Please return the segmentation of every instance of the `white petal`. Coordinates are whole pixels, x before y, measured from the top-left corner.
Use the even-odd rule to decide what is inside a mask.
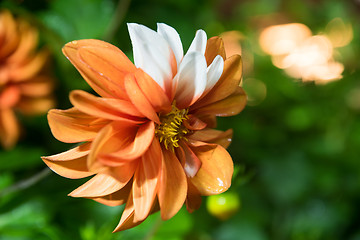
[[[205,53],[207,41],[207,36],[205,32],[206,31],[200,30],[197,31],[195,36],[189,48],[187,53],[194,52],[192,51],[197,51],[203,54],[204,55]]]
[[[161,35],[154,31],[142,25],[133,23],[128,23],[128,29],[131,40],[133,47],[134,62],[136,67],[143,69],[147,74],[149,74],[165,91],[166,85],[171,84],[167,81],[171,81],[173,75],[172,74],[171,66],[172,54],[171,49],[168,43]]]
[[[211,64],[208,66],[207,71],[207,82],[205,90],[205,92],[208,92],[217,82],[221,76],[223,71],[224,66],[224,62],[223,58],[219,55],[217,55]]]
[[[206,85],[207,71],[206,72],[207,66],[205,56],[199,52],[192,52],[185,55],[180,65],[179,70],[177,74],[174,79],[177,83],[177,85],[175,97],[178,107],[183,108],[190,106],[192,104],[201,96],[205,89]]]
[[[180,37],[176,30],[173,28],[163,23],[158,23],[157,26],[157,32],[167,41],[171,48],[173,52],[176,59],[178,66],[183,57],[183,48]]]
[[[172,82],[172,73],[170,65],[165,63],[168,63],[168,60],[163,56],[159,54],[158,53],[153,47],[152,49],[149,45],[143,44],[145,45],[139,45],[138,49],[141,53],[142,59],[146,60],[141,63],[141,68],[155,80],[159,85],[161,87],[166,91],[168,89],[169,85],[168,85],[171,80]]]

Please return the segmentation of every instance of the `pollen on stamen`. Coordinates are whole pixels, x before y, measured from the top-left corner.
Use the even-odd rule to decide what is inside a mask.
[[[155,130],[155,134],[158,138],[160,142],[166,147],[164,148],[174,151],[174,148],[179,147],[179,139],[186,140],[186,135],[191,131],[182,125],[183,121],[188,119],[187,112],[189,111],[186,109],[179,110],[173,103],[172,110],[168,113],[164,115],[160,115],[160,120],[161,124],[157,125]]]

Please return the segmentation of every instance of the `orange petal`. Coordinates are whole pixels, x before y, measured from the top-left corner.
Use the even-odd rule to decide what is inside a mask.
[[[230,145],[232,138],[233,133],[232,129],[230,129],[224,132],[225,131],[216,130],[208,128],[207,128],[200,131],[195,131],[192,135],[188,136],[188,139],[193,140],[209,143],[213,143],[218,144],[226,148]]]
[[[93,140],[97,134],[109,121],[90,116],[81,112],[74,108],[71,108],[67,110],[62,110],[54,109],[49,111],[48,115],[48,119],[51,130],[55,138],[62,142],[71,143],[89,141]]]
[[[40,71],[43,67],[47,60],[49,55],[48,51],[43,50],[36,55],[30,60],[23,65],[18,66],[13,69],[10,73],[10,76],[12,80],[17,81],[23,81],[28,79],[32,77]]]
[[[199,114],[195,115],[202,121],[205,122],[207,127],[210,128],[216,128],[217,124],[217,120],[215,115],[202,115],[204,114],[200,115]]]
[[[141,113],[149,119],[159,124],[160,122],[159,118],[154,108],[144,94],[137,83],[133,75],[128,74],[125,79],[125,88],[128,95],[131,101]]]
[[[99,80],[101,80],[104,85],[108,84],[109,88],[115,93],[117,97],[125,99],[129,99],[128,98],[125,93],[124,88],[124,78],[129,72],[133,72],[137,69],[135,66],[122,51],[118,49],[116,50],[105,47],[91,46],[85,46],[78,49],[78,55],[83,62],[91,68],[93,72],[95,72]],[[113,87],[116,86],[116,88]]]
[[[92,148],[89,154],[88,159],[88,166],[90,170],[97,171],[104,167],[101,158],[106,158],[108,154],[111,154],[118,151],[123,148],[129,145],[134,140],[138,128],[137,125],[133,125],[128,123],[116,122],[112,122],[114,123],[109,124],[101,130],[93,141]]]
[[[150,121],[147,122],[147,123],[140,125],[136,133],[136,135],[133,141],[132,141],[126,146],[122,148],[118,151],[107,155],[106,156],[102,156],[102,158],[110,158],[110,159],[114,158],[120,160],[129,160],[138,158],[142,156],[148,149],[153,140],[155,131],[155,126],[154,122]]]
[[[121,184],[118,180],[108,173],[98,173],[92,178],[84,184],[79,187],[70,193],[69,196],[76,197],[93,197],[104,196],[115,192],[122,188],[122,187],[126,185]]]
[[[22,94],[23,95],[29,97],[42,97],[48,95],[52,92],[54,85],[53,79],[47,76],[43,75],[44,76],[38,76],[28,81],[25,81],[18,84],[18,86]]]
[[[113,193],[123,188],[129,181],[132,177],[137,166],[137,162],[132,162],[128,164],[116,169],[106,171],[103,173],[99,173],[92,178],[84,184],[79,187],[69,194],[69,196],[76,197],[98,197],[108,195]]]
[[[113,167],[117,166],[121,166],[138,158],[147,150],[154,136],[154,126],[153,122],[149,122],[140,126],[127,124],[119,122],[114,122],[100,131],[94,140],[92,149],[89,155],[88,162],[89,168],[95,170],[104,165]]]
[[[107,98],[97,97],[91,94],[81,90],[75,90],[70,93],[70,100],[73,105],[82,112],[93,116],[107,119],[133,123],[140,123],[144,121],[139,118],[143,116],[130,102],[123,100],[111,98]]]
[[[2,11],[1,12],[1,20],[3,28],[3,34],[1,35],[5,37],[1,43],[2,45],[0,49],[0,59],[3,59],[8,56],[11,52],[15,50],[19,42],[19,35],[17,29],[17,23],[14,19],[10,12],[6,10]]]
[[[231,180],[233,172],[233,162],[230,155],[224,148],[219,145],[213,144],[207,144],[200,143],[192,145],[197,147],[191,147],[192,150],[202,162],[202,165],[198,172],[194,177],[190,179],[192,183],[199,191],[201,195],[212,195],[221,193],[225,191],[229,188],[231,184]]]
[[[179,161],[176,157],[174,153],[168,150],[163,150],[163,154],[164,156],[162,164],[162,169],[161,178],[158,195],[161,212],[161,216],[163,220],[169,219],[175,215],[180,209],[184,203],[186,198],[187,192],[187,187],[186,176],[182,167]]]
[[[226,59],[224,44],[222,38],[216,36],[207,40],[207,43],[205,52],[205,56],[207,63],[208,67],[209,66],[217,55],[219,55],[224,59]]]
[[[143,93],[154,108],[155,112],[162,112],[166,113],[171,111],[171,105],[170,101],[162,88],[147,74],[141,69],[137,69],[135,73],[136,83],[140,86]]]
[[[184,153],[185,154],[182,154],[178,157],[183,157],[186,159],[180,161],[185,163],[184,166],[184,170],[188,178],[189,177],[194,177],[199,170],[201,166],[201,162],[198,158],[188,146],[185,142],[181,141],[180,140],[180,145]]]
[[[14,146],[18,139],[20,134],[18,122],[16,118],[15,114],[12,109],[0,109],[0,142],[5,149],[9,149]]]
[[[195,116],[191,114],[189,114],[188,117],[188,119],[183,122],[183,124],[186,128],[190,130],[194,130],[197,131],[205,128],[207,124]]]
[[[135,218],[137,221],[141,221],[145,219],[149,214],[154,202],[158,188],[158,180],[161,172],[162,154],[160,145],[157,139],[154,139],[150,148],[144,155],[136,171],[134,176],[133,187],[133,199],[135,210]]]
[[[98,163],[99,163],[98,167],[104,166],[111,167],[119,167],[123,165],[128,163],[128,162],[133,160],[134,159],[127,160],[129,159],[119,159],[108,154],[104,154],[106,155],[99,155],[97,158]]]
[[[203,97],[200,100],[190,107],[190,113],[193,109],[197,109],[201,107],[221,100],[227,97],[236,91],[240,83],[242,75],[242,63],[240,55],[235,55],[225,60],[224,65],[224,69],[222,74],[220,78],[213,88]]]
[[[91,199],[105,205],[110,206],[118,206],[124,204],[129,196],[132,186],[132,181],[129,181],[126,185],[126,186],[119,190],[111,194],[100,197],[89,198]]]
[[[188,191],[186,201],[186,207],[188,212],[191,213],[196,210],[200,208],[202,200],[200,192],[196,189],[196,187],[192,184],[190,180],[187,181],[188,185]]]
[[[128,66],[130,71],[135,68],[125,55],[116,47],[108,43],[99,40],[91,39],[83,40],[73,41],[65,45],[62,50],[64,54],[71,62],[75,66],[79,72],[92,88],[101,96],[106,97],[126,98],[126,96],[121,95],[123,91],[120,84],[115,83],[121,79],[119,79],[113,75],[109,76],[103,75],[103,71],[109,73],[108,68],[113,69],[116,64],[124,65]],[[89,49],[82,52],[82,59],[79,54],[79,50],[85,47]],[[84,58],[85,56],[89,57],[88,62],[84,62]],[[112,66],[105,66],[104,60]],[[102,67],[106,67],[106,69],[98,69],[98,65]],[[121,71],[117,71],[121,74]],[[109,55],[104,55],[105,53]]]
[[[88,170],[86,160],[87,162],[87,156],[90,150],[91,143],[85,143],[81,145],[69,150],[65,152],[50,156],[42,157],[42,159],[48,167],[56,173],[64,177],[75,179],[82,178],[95,174]]]
[[[9,109],[15,106],[19,101],[21,97],[20,95],[21,95],[20,89],[15,85],[10,85],[1,89],[0,96],[0,109]]]
[[[135,210],[133,200],[133,194],[131,193],[130,192],[129,197],[124,210],[121,217],[120,221],[116,228],[114,229],[113,233],[116,232],[128,229],[136,226],[140,224],[142,221],[135,220]]]
[[[210,115],[223,116],[232,116],[237,114],[241,112],[244,108],[246,106],[247,98],[245,91],[240,87],[237,87],[237,89],[233,94],[222,100],[210,104],[202,107],[196,110],[196,114]]]
[[[55,104],[54,99],[52,96],[46,96],[44,97],[35,98],[31,97],[23,97],[17,106],[17,107],[23,114],[32,115],[42,114],[46,113],[49,109],[53,108]]]
[[[182,167],[184,168],[186,159],[185,152],[183,149],[184,148],[178,147],[174,149],[175,151],[176,156],[180,162]]]
[[[27,22],[19,22],[20,38],[19,44],[18,45],[15,51],[9,56],[8,61],[12,63],[18,63],[24,61],[36,47],[38,42],[38,33],[35,29],[30,27]]]

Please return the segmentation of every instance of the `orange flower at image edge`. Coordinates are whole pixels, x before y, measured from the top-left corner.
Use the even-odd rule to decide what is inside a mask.
[[[14,146],[18,140],[20,133],[20,128],[16,118],[15,111],[31,115],[45,113],[54,106],[54,101],[52,96],[53,84],[53,79],[43,71],[48,57],[47,51],[36,52],[38,40],[38,32],[23,20],[15,20],[11,14],[7,11],[2,11],[0,14],[0,143],[4,148],[8,149]]]
[[[51,110],[48,115],[49,124],[53,134],[58,140],[69,143],[84,143],[68,151],[53,156],[43,157],[43,161],[55,172],[67,178],[82,178],[94,175],[90,180],[69,194],[70,196],[89,198],[110,206],[126,204],[120,221],[114,232],[134,227],[146,219],[149,214],[160,210],[162,219],[166,220],[174,216],[185,203],[188,211],[191,212],[200,207],[202,195],[212,195],[222,193],[230,187],[233,170],[233,163],[231,157],[225,149],[231,143],[232,131],[221,131],[212,129],[216,124],[216,116],[229,116],[237,114],[243,109],[246,103],[246,95],[239,85],[242,73],[241,56],[235,55],[226,59],[222,40],[218,37],[207,39],[206,33],[199,29],[189,49],[184,56],[180,38],[176,30],[165,24],[158,24],[157,32],[138,24],[128,24],[133,51],[135,65],[115,46],[99,40],[82,40],[70,42],[64,46],[63,52],[90,85],[101,97],[94,96],[78,89],[70,93],[70,100],[74,107],[67,110]]]

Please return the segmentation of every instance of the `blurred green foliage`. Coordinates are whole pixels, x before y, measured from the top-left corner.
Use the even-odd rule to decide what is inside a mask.
[[[0,240],[45,239],[80,239],[84,240],[107,239],[206,239],[228,240],[232,239],[249,240],[319,240],[360,239],[360,98],[356,102],[356,91],[360,91],[360,77],[358,56],[360,52],[360,6],[359,1],[313,0],[257,0],[253,1],[215,0],[210,1],[172,0],[133,0],[113,38],[108,40],[122,49],[131,59],[131,45],[125,22],[139,22],[154,29],[157,22],[164,22],[174,27],[180,34],[186,50],[198,28],[204,29],[210,37],[231,30],[238,30],[245,36],[242,42],[243,49],[253,57],[253,65],[244,72],[244,79],[256,79],[256,83],[243,86],[253,100],[239,116],[219,120],[219,129],[225,129],[231,126],[234,130],[234,139],[229,149],[236,166],[231,192],[239,197],[242,206],[235,215],[224,221],[217,219],[207,211],[204,196],[202,208],[190,215],[184,208],[171,220],[162,222],[158,213],[153,215],[136,228],[115,234],[111,233],[119,220],[123,207],[107,207],[90,200],[69,198],[67,194],[86,180],[65,179],[52,173],[32,186],[0,195]],[[56,94],[59,108],[69,108],[68,92],[73,89],[91,90],[73,67],[62,54],[61,47],[68,41],[85,38],[103,39],[109,30],[118,2],[113,0],[2,0],[0,8],[8,8],[16,14],[28,17],[40,30],[42,44],[51,49],[54,60],[54,70],[58,79]],[[337,16],[353,26],[354,38],[350,45],[338,50],[345,67],[342,79],[323,86],[292,79],[272,64],[270,58],[261,51],[258,42],[259,31],[265,24],[276,23],[278,14],[289,22],[300,22],[305,24],[315,33],[324,31],[327,23]],[[19,116],[26,132],[20,142],[12,151],[0,151],[0,191],[41,172],[46,167],[38,156],[59,153],[71,147],[52,138],[45,115],[34,118]],[[243,55],[244,66],[251,65],[252,60]]]

